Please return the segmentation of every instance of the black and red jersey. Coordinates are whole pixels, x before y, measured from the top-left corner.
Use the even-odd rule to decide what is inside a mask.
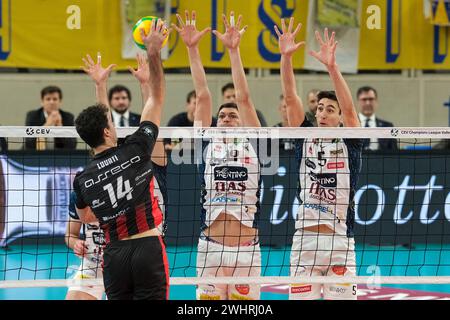
[[[105,234],[106,243],[122,239],[157,227],[161,224],[163,216],[155,196],[155,184],[154,171],[151,159],[151,155],[158,133],[158,127],[150,121],[142,122],[136,132],[126,138],[120,146],[111,148],[95,155],[85,169],[77,174],[73,184],[77,197],[76,206],[80,209],[90,206]]]

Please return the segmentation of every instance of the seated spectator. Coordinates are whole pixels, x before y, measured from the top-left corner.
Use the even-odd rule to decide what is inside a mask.
[[[167,125],[169,127],[192,127],[194,124],[194,115],[196,104],[196,94],[194,90],[189,92],[186,98],[186,106],[185,104],[186,111],[177,114],[172,117],[169,121]],[[182,139],[172,140],[168,138],[164,139],[165,149],[167,150],[171,150],[178,144],[182,141]],[[214,116],[212,119],[212,127],[215,127],[217,123],[217,120]]]
[[[7,140],[4,138],[0,138],[0,153],[6,153],[8,148]]]
[[[49,86],[41,89],[41,108],[28,112],[26,117],[25,126],[74,126],[74,118],[73,114],[61,110],[62,100],[62,92],[60,88],[55,86]],[[76,149],[76,138],[27,138],[25,142],[25,148],[28,149],[41,150],[64,149]]]
[[[394,127],[393,123],[383,120],[377,117],[375,113],[378,108],[378,98],[377,91],[373,88],[369,86],[365,86],[358,89],[357,94],[357,100],[359,111],[359,117],[362,127]],[[363,148],[366,150],[397,150],[398,148],[396,139],[379,139],[373,138],[371,139],[364,139],[364,143]]]
[[[321,91],[317,89],[313,89],[308,92],[307,97],[307,102],[309,110],[304,114],[308,121],[310,121],[316,128],[317,126],[316,112],[318,105],[318,101],[317,94]]]
[[[140,114],[134,113],[129,110],[131,106],[131,101],[132,99],[130,90],[126,87],[122,85],[116,85],[109,90],[108,95],[109,104],[111,107],[112,120],[116,127],[138,127],[140,123]]]
[[[221,90],[222,92],[222,104],[231,102],[236,103],[234,83],[228,83],[223,86]],[[262,112],[257,109],[256,108],[256,112],[261,125],[261,127],[267,127],[267,123],[262,113]]]
[[[281,93],[278,108],[282,121],[273,126],[276,127],[289,127],[288,122],[286,107],[286,103],[284,98],[282,94]],[[283,150],[290,150],[294,149],[295,143],[295,139],[291,139],[285,138],[287,139],[280,139],[279,144],[279,148]]]

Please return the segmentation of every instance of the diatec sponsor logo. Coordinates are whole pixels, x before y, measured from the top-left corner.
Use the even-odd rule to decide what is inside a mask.
[[[250,286],[245,284],[237,284],[236,286],[235,284],[235,289],[242,295],[248,295],[250,290]]]
[[[291,292],[292,294],[301,293],[311,292],[312,290],[312,285],[305,285],[303,286],[292,286],[291,288]]]

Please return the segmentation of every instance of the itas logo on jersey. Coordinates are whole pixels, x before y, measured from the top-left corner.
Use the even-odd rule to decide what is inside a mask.
[[[237,182],[237,183],[233,181],[228,182],[218,181],[219,182],[215,182],[215,191],[218,192],[230,192],[235,191],[242,192],[246,191],[246,186],[245,182]]]
[[[235,167],[223,166],[225,167],[220,167],[214,168],[214,174],[215,180],[230,181],[244,181],[248,180],[248,172],[247,168],[243,167]]]
[[[325,202],[329,204],[335,204],[336,198],[336,190],[332,188],[325,188],[320,185],[320,184],[316,183],[312,183],[309,190],[310,198]]]
[[[317,183],[321,186],[327,188],[335,188],[337,185],[337,175],[334,173],[330,173],[316,174],[312,172],[309,173],[311,180],[312,181]]]

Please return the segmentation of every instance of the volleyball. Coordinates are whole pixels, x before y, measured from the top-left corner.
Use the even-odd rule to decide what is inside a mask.
[[[140,31],[139,31],[142,27],[147,35],[150,30],[151,26],[153,20],[157,20],[158,18],[159,17],[151,16],[147,16],[142,18],[134,25],[132,33],[133,39],[137,46],[145,51],[146,47],[141,38]],[[164,41],[162,47],[163,47],[167,44],[168,38],[168,36]],[[164,34],[166,34],[168,29],[164,28],[164,29]]]

